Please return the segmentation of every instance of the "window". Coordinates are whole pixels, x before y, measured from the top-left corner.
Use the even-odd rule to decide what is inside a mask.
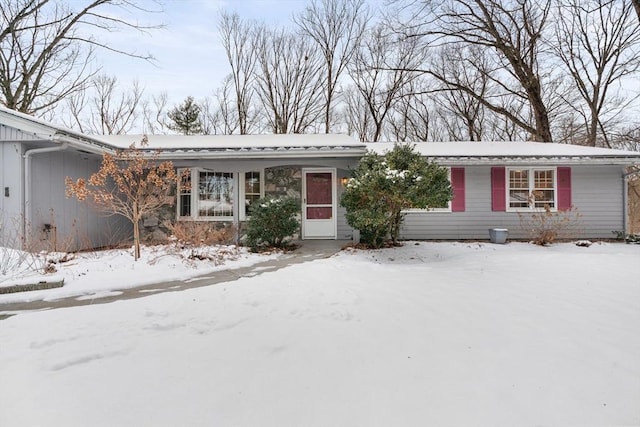
[[[239,219],[246,219],[248,215],[251,204],[263,196],[262,172],[256,171],[237,174],[230,172],[220,172],[202,169],[193,168],[179,170],[180,179],[177,192],[178,196],[177,211],[178,219],[211,220],[218,220],[225,221],[234,220],[236,205],[239,209]],[[244,201],[238,205],[234,202],[239,192],[239,200]]]
[[[555,168],[548,169],[528,168],[513,168],[507,170],[508,200],[508,209],[515,210],[542,208],[547,205],[554,211],[556,207],[556,172]]]
[[[244,191],[244,203],[243,210],[241,213],[241,219],[249,218],[251,207],[256,201],[262,197],[262,191],[261,172],[253,172],[247,172],[242,175],[244,184],[241,183],[241,187]]]
[[[234,182],[233,173],[225,172],[199,171],[198,186],[198,217],[212,217],[216,218],[225,217],[233,217]]]
[[[183,169],[178,171],[179,176],[178,195],[178,216],[183,218],[186,217],[191,217],[191,169]]]

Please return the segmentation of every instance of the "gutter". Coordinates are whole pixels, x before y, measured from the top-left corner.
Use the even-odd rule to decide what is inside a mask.
[[[93,143],[88,140],[80,140],[77,138],[72,137],[60,132],[56,132],[51,139],[54,142],[65,144],[70,147],[76,148],[80,151],[100,155],[107,153],[114,154],[115,152],[113,147],[104,146]]]
[[[32,217],[31,212],[31,160],[34,155],[62,151],[66,150],[69,146],[68,142],[64,142],[57,146],[51,147],[30,149],[25,151],[23,155],[24,161],[24,199],[23,203],[24,215],[24,221],[22,225],[22,234],[24,237],[24,247],[27,248],[31,240],[29,229]]]
[[[562,157],[541,157],[537,156],[525,157],[462,157],[425,156],[429,159],[441,165],[448,166],[479,166],[494,165],[499,162],[511,165],[533,165],[540,164],[548,166],[561,165],[620,165],[627,166],[634,162],[640,162],[640,156],[631,158],[627,157],[614,156],[600,157],[592,157],[588,158],[572,156]]]
[[[171,160],[202,160],[233,159],[241,160],[246,159],[256,159],[277,158],[281,159],[296,158],[344,158],[361,157],[366,153],[362,151],[334,150],[320,150],[308,151],[304,150],[258,151],[214,151],[195,150],[173,151],[160,148],[156,150],[159,152],[158,159],[162,160],[166,159]]]

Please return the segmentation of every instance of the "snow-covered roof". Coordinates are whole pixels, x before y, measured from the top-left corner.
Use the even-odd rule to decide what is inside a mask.
[[[584,163],[586,159],[590,163],[625,164],[640,162],[640,152],[554,143],[526,142],[488,142],[422,142],[414,143],[415,150],[424,156],[444,164],[488,164],[495,163],[497,159],[506,160],[510,163],[540,163],[551,164]],[[365,143],[367,149],[380,154],[390,150],[394,147],[394,143]]]
[[[148,135],[148,150],[160,150],[162,158],[177,159],[258,158],[315,157],[359,157],[369,150],[382,153],[393,148],[394,143],[363,143],[350,136],[341,134],[265,134],[259,135]],[[446,165],[494,164],[498,162],[513,164],[563,164],[578,163],[627,165],[640,162],[640,152],[552,143],[522,142],[419,142],[413,144],[419,153]],[[10,126],[34,135],[43,140],[69,144],[77,149],[94,152],[99,154],[128,148],[133,144],[140,149],[143,135],[88,135],[0,106],[0,125]]]
[[[246,158],[280,157],[301,156],[306,157],[329,156],[359,156],[365,153],[364,145],[348,135],[340,134],[262,134],[254,135],[147,135],[147,144],[144,148],[150,150],[161,150],[161,157],[174,158],[187,158],[191,157],[204,158],[239,157]],[[142,148],[141,143],[143,135],[110,135],[97,137],[101,141],[119,149],[125,149],[135,143],[135,147]]]

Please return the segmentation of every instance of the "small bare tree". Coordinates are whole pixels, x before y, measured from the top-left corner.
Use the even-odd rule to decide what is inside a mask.
[[[169,131],[168,125],[167,110],[168,96],[167,92],[162,92],[158,95],[154,95],[149,99],[143,99],[141,103],[143,118],[143,131],[147,134],[167,134]]]
[[[174,203],[176,197],[171,194],[177,181],[177,174],[171,161],[158,162],[158,152],[148,153],[144,148],[149,144],[146,136],[142,138],[141,149],[136,149],[133,145],[130,149],[118,152],[114,155],[105,154],[99,171],[91,175],[89,179],[80,178],[74,181],[70,176],[65,179],[67,197],[74,197],[81,201],[87,200],[100,211],[110,215],[120,215],[130,220],[133,226],[134,234],[134,259],[138,260],[140,256],[140,234],[139,225],[143,216],[156,210],[162,206]]]
[[[64,123],[71,128],[78,128],[81,132],[89,134],[124,134],[132,130],[137,123],[140,115],[140,106],[143,94],[143,90],[138,82],[134,81],[129,89],[120,90],[116,76],[98,75],[93,78],[87,90],[74,93],[66,100],[70,115],[69,121]]]

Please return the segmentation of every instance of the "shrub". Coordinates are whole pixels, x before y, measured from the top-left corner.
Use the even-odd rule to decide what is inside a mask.
[[[300,209],[300,205],[298,199],[288,197],[274,199],[264,198],[252,204],[250,212],[251,217],[247,223],[247,227],[246,242],[253,252],[265,247],[285,248],[288,244],[287,238],[291,236],[299,230],[299,222],[297,218]]]
[[[577,232],[581,225],[581,215],[574,206],[569,209],[557,211],[552,211],[549,205],[545,205],[542,209],[530,214],[519,213],[520,225],[528,234],[534,244],[541,245],[548,245],[559,239],[565,239],[570,238]]]
[[[628,234],[623,231],[613,231],[613,232],[616,236],[617,241],[618,240],[623,240],[627,243],[632,244],[640,244],[640,234]]]
[[[179,221],[174,223],[166,221],[163,225],[170,231],[173,241],[183,247],[194,247],[207,246],[232,243],[236,234],[236,228],[230,224],[219,226],[210,222],[183,221]]]
[[[373,153],[369,153],[363,157],[357,169],[353,173],[341,197],[340,204],[347,209],[346,218],[349,225],[360,231],[361,241],[374,248],[381,247],[388,235],[396,245],[405,208],[431,208],[445,206],[452,197],[452,192],[448,177],[447,169],[425,159],[414,150],[413,146],[399,144],[383,156]]]

